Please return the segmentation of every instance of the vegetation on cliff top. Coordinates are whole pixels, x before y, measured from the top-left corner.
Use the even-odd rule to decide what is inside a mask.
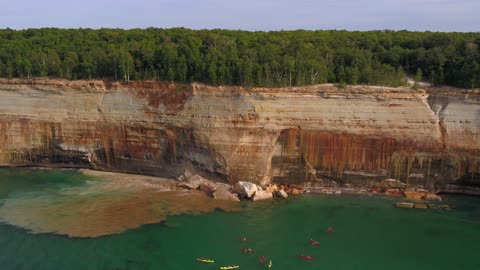
[[[480,86],[480,33],[445,33],[394,31],[351,32],[345,31],[302,31],[255,32],[222,30],[191,30],[182,28],[166,29],[149,28],[128,30],[112,29],[62,29],[46,28],[15,31],[10,29],[0,30],[0,77],[58,77],[71,79],[94,78],[105,78],[129,80],[148,80],[152,79],[185,82],[197,81],[211,84],[274,86],[304,85],[329,82],[343,84],[375,84],[397,86],[406,85],[405,74],[415,74],[419,69],[425,79],[437,85],[446,84],[469,88]]]

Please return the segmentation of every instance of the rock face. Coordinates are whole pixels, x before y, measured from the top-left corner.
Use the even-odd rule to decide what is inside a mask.
[[[185,85],[157,82],[134,82],[124,83],[104,81],[26,80],[0,79],[0,165],[51,164],[155,175],[166,177],[179,177],[188,166],[233,183],[244,181],[265,185],[272,181],[315,181],[320,178],[354,182],[379,181],[386,178],[394,178],[407,184],[417,184],[437,189],[456,180],[465,184],[478,184],[480,180],[480,92],[444,89],[431,89],[427,91],[416,91],[406,88],[351,86],[341,90],[329,85],[288,88],[211,87],[198,84]]]

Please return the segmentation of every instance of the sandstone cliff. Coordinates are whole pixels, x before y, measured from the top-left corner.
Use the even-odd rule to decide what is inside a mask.
[[[403,88],[352,86],[342,90],[330,85],[288,88],[261,88],[215,87],[198,84],[186,85],[156,82],[134,82],[126,83],[98,81],[30,80],[4,80],[0,81],[0,165],[57,164],[64,166],[76,166],[115,171],[132,172],[171,177],[180,175],[187,166],[231,182],[248,181],[265,184],[271,181],[301,181],[327,178],[353,182],[392,177],[433,188],[457,180],[478,184],[480,171],[480,93],[446,89],[432,89],[419,91]]]

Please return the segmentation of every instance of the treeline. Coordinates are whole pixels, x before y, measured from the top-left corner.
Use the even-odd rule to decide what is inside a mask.
[[[183,82],[197,81],[211,84],[275,86],[302,85],[330,82],[344,84],[375,84],[397,86],[406,85],[406,74],[413,76],[420,71],[424,79],[438,85],[446,84],[469,88],[480,87],[480,33],[445,33],[394,31],[349,32],[345,31],[302,31],[253,32],[224,30],[191,30],[182,28],[164,29],[153,28],[128,30],[112,29],[65,29],[46,28],[14,31],[10,29],[0,30],[0,77],[58,77],[70,79],[105,78],[120,80],[167,80]]]

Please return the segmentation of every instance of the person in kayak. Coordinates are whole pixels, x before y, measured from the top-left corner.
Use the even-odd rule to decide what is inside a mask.
[[[242,248],[244,249],[240,249],[245,253],[254,253],[256,252],[252,249],[248,248]]]
[[[259,260],[259,261],[261,264],[265,264],[265,262],[266,258],[263,256],[261,256]]]
[[[240,267],[237,265],[232,265],[230,266],[224,266],[219,268],[222,269],[226,269],[224,270],[231,269],[236,269]]]
[[[312,240],[314,239],[310,239],[309,241],[312,245],[316,246],[320,246],[319,242],[317,241]]]
[[[201,257],[197,259],[198,261],[208,263],[213,263],[214,261],[214,260],[203,257]]]
[[[240,241],[245,242],[249,242],[249,241],[246,237],[242,237],[241,239],[240,237]]]
[[[327,233],[328,232],[332,233],[336,231],[331,227],[328,227],[327,229]]]
[[[314,260],[316,259],[312,257],[307,255],[300,255],[297,257],[307,260]]]
[[[268,268],[271,268],[272,266],[272,260],[270,260],[268,266]]]

